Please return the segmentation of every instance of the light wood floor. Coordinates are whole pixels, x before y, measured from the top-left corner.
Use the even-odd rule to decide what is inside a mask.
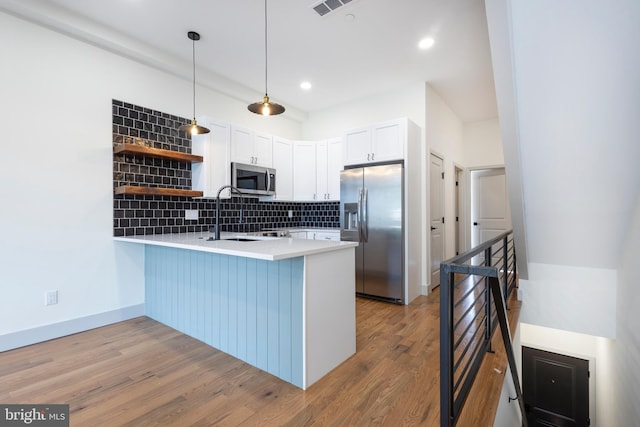
[[[439,426],[439,294],[437,290],[428,297],[422,296],[406,307],[357,298],[357,353],[305,392],[297,388],[148,318],[143,317],[11,351],[0,353],[0,403],[65,403],[70,405],[71,426],[141,426],[150,425],[173,426],[374,426]],[[476,383],[474,393],[468,400],[458,426],[492,426],[506,364],[503,348],[494,337],[496,354],[488,354],[483,364],[484,372]]]

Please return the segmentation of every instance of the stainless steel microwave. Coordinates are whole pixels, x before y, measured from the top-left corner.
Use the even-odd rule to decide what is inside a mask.
[[[231,184],[243,193],[259,195],[276,195],[276,169],[261,166],[244,164],[233,162],[231,164]]]

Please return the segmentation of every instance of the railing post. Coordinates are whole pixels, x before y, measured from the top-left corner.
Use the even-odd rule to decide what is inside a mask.
[[[454,395],[453,390],[453,365],[454,325],[453,320],[454,282],[454,275],[450,271],[447,265],[441,263],[440,274],[440,372],[441,427],[453,427],[453,399]]]
[[[514,285],[514,287],[517,282],[517,256],[515,248],[515,242],[514,240],[513,259],[513,269]]]
[[[494,352],[492,348],[491,341],[492,330],[491,313],[491,292],[490,288],[489,277],[484,277],[485,287],[485,339],[488,343],[487,352],[492,353]],[[485,266],[491,266],[492,248],[488,247],[485,251]]]
[[[506,235],[503,240],[503,281],[502,281],[504,288],[503,294],[505,299],[504,302],[508,310],[508,295],[509,279],[508,281],[509,276],[508,271],[509,273],[508,258],[508,235]]]
[[[496,311],[498,320],[511,374],[516,394],[516,399],[519,405],[522,417],[522,427],[528,427],[528,423],[525,409],[523,396],[518,374],[516,364],[508,321],[506,313],[506,307],[504,303],[505,298],[502,294],[499,282],[496,278],[490,278],[490,285],[496,306]]]

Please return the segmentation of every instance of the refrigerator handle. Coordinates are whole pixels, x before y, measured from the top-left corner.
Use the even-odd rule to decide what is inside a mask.
[[[368,197],[368,190],[366,187],[363,191],[362,212],[361,231],[362,229],[362,242],[368,242],[368,205],[367,201]]]
[[[358,191],[357,208],[357,218],[358,238],[358,242],[362,242],[362,202],[363,190],[361,187]]]

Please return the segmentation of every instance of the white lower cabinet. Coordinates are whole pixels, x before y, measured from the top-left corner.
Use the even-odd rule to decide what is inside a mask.
[[[320,240],[340,241],[340,231],[336,230],[337,231],[317,230],[309,229],[305,231],[298,230],[296,231],[290,231],[291,238],[297,239]]]
[[[340,231],[307,231],[308,239],[321,240],[340,241]]]

